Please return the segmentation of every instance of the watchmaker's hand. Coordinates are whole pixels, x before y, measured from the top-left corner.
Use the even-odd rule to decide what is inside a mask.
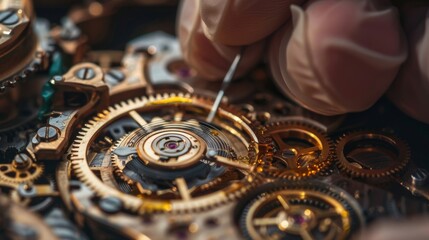
[[[243,74],[264,57],[269,61],[272,73],[281,90],[292,99],[309,109],[322,114],[331,115],[365,110],[375,103],[386,92],[396,105],[408,114],[419,120],[429,123],[429,70],[426,66],[429,61],[429,31],[424,31],[427,8],[417,7],[401,7],[400,12],[387,0],[258,0],[183,0],[179,20],[178,32],[185,59],[203,77],[210,79],[222,79],[241,46],[248,45],[237,75]],[[400,13],[404,21],[404,29],[408,38],[409,48],[399,20]],[[404,67],[400,70],[401,65],[406,61]]]
[[[354,237],[353,240],[405,240],[403,239],[412,240],[424,240],[429,239],[429,218],[428,217],[424,218],[420,218],[406,221],[399,221],[387,220],[378,222],[370,226],[370,228],[363,232],[359,235]]]

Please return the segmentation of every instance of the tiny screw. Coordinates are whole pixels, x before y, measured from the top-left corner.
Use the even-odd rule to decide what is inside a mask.
[[[13,161],[13,162],[17,168],[21,169],[26,167],[30,164],[31,160],[29,156],[27,154],[23,153],[20,153],[16,155]]]
[[[114,69],[110,69],[104,76],[105,82],[112,84],[117,84],[121,82],[125,79],[125,76],[123,72],[119,70]]]
[[[209,159],[213,159],[217,154],[218,153],[214,150],[209,150],[206,155]]]
[[[32,197],[36,196],[37,192],[36,193],[36,188],[30,185],[22,183],[18,187],[18,194],[22,197]]]
[[[89,80],[95,77],[95,71],[91,68],[85,67],[76,71],[75,74],[76,77],[82,80]]]
[[[56,75],[55,76],[54,75],[52,79],[54,79],[52,80],[59,82],[57,81],[62,81],[63,79],[64,78],[60,75]]]
[[[119,212],[122,208],[123,205],[121,200],[120,199],[116,197],[111,196],[109,197],[105,197],[99,200],[99,207],[105,212],[111,214]]]
[[[13,25],[19,22],[19,17],[16,12],[16,11],[11,10],[7,10],[5,11],[1,11],[0,14],[0,23],[6,25]]]
[[[58,137],[59,132],[58,131],[56,128],[50,125],[48,125],[38,129],[37,134],[38,139],[41,141],[50,142],[56,140]]]

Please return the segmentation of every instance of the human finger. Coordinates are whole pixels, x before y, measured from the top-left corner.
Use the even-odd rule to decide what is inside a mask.
[[[202,18],[204,31],[209,39],[215,42],[227,45],[232,45],[236,46],[247,45],[260,41],[275,31],[290,18],[290,6],[293,4],[302,4],[306,0],[212,0],[208,1],[201,1],[200,9]]]
[[[180,8],[178,27],[177,25],[179,39],[184,58],[188,64],[196,70],[199,76],[208,79],[221,79],[225,74],[237,53],[241,52],[241,47],[235,46],[229,46],[211,41],[205,36],[202,26],[202,22],[200,12],[200,1],[194,0],[184,0]],[[236,77],[243,74],[257,63],[261,58],[265,42],[261,41],[248,46],[247,46],[237,71]]]
[[[410,240],[423,240],[428,239],[429,235],[429,218],[420,218],[412,220],[405,221],[383,220],[376,223],[371,226],[367,229],[360,233],[355,236],[354,240],[401,240],[405,239]]]
[[[285,26],[274,35],[268,52],[271,69],[274,77],[283,92],[301,105],[315,112],[326,115],[332,115],[365,110],[375,103],[385,92],[394,79],[400,67],[407,55],[405,40],[401,30],[396,9],[385,1],[359,0],[322,0],[316,1],[312,0],[303,8],[296,6],[292,7],[292,22]]]
[[[406,5],[401,8],[401,14],[403,17],[405,30],[407,34],[410,54],[407,60],[394,83],[388,93],[389,98],[394,102],[397,107],[410,116],[425,123],[429,123],[429,49],[429,7],[411,5]]]

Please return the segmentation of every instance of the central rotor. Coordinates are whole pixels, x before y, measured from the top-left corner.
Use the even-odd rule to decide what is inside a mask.
[[[137,153],[140,159],[146,164],[155,167],[178,169],[176,168],[185,168],[195,164],[203,157],[206,150],[206,145],[202,139],[190,131],[182,130],[162,130],[160,131],[156,131],[143,138],[137,145]]]

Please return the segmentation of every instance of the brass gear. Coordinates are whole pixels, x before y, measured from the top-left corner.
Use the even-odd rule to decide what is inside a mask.
[[[2,67],[0,75],[0,94],[4,92],[6,89],[15,87],[17,83],[29,77],[31,74],[40,70],[44,70],[48,67],[49,57],[53,49],[49,44],[52,42],[47,33],[44,29],[34,29],[36,24],[32,5],[31,1],[14,1],[13,4],[5,2],[4,6],[0,6],[0,10],[6,13],[13,14],[15,21],[8,24],[0,24],[4,36],[0,37],[0,62]],[[41,35],[36,32],[42,32]]]
[[[113,196],[119,198],[124,204],[125,208],[138,213],[153,212],[185,212],[209,208],[239,197],[258,181],[253,175],[253,167],[252,163],[256,163],[259,157],[258,136],[250,126],[250,121],[227,106],[220,106],[217,116],[220,119],[215,119],[212,123],[231,132],[243,143],[232,143],[224,144],[224,146],[233,146],[242,145],[240,152],[245,152],[246,156],[229,157],[230,152],[222,157],[216,153],[211,160],[217,164],[240,171],[240,178],[216,188],[212,192],[200,191],[189,199],[189,193],[182,195],[182,190],[186,184],[178,184],[176,189],[180,194],[180,199],[156,199],[145,197],[147,195],[136,196],[122,192],[111,185],[107,185],[93,173],[88,161],[88,152],[92,141],[97,138],[101,131],[116,120],[127,116],[133,118],[143,129],[149,124],[140,116],[139,111],[156,111],[156,109],[170,109],[175,108],[206,115],[211,110],[212,100],[187,94],[167,94],[138,98],[117,104],[98,114],[84,126],[76,138],[71,148],[71,164],[74,174],[98,196],[103,197]],[[133,183],[129,178],[122,178],[129,184]],[[120,171],[116,163],[114,171]],[[209,134],[216,135],[220,133],[215,131]],[[112,154],[113,148],[106,154]],[[203,188],[211,184],[203,184]],[[230,175],[224,177],[229,180]],[[208,150],[206,157],[210,155]]]
[[[347,239],[351,233],[364,225],[364,219],[363,214],[359,205],[350,195],[346,194],[343,190],[325,183],[314,181],[309,181],[303,182],[297,181],[291,182],[279,181],[272,183],[262,185],[246,197],[240,203],[235,212],[239,214],[236,218],[245,238],[258,240],[269,239]]]
[[[308,123],[299,121],[282,121],[269,124],[264,131],[266,137],[271,138],[274,148],[274,153],[271,161],[264,163],[264,170],[270,177],[292,180],[297,180],[314,176],[331,165],[333,152],[333,144],[329,137],[319,128]]]
[[[126,175],[122,173],[122,170],[119,163],[119,159],[116,154],[111,154],[111,163],[114,170],[113,170],[116,176],[129,185],[131,185],[135,182],[133,180]],[[118,140],[112,148],[112,152],[120,146],[120,143],[124,141],[129,135],[128,133],[127,135],[126,135]]]
[[[4,181],[4,182],[12,184],[16,186],[22,183],[26,183],[31,182],[39,178],[42,174],[44,170],[43,165],[37,164],[29,160],[28,164],[24,166],[19,166],[14,160],[12,163],[4,164],[0,164],[0,181]],[[20,156],[22,154],[17,154],[16,158]]]
[[[389,177],[402,171],[408,163],[410,158],[410,150],[407,144],[402,140],[393,134],[380,131],[361,130],[363,131],[358,131],[347,133],[338,139],[336,148],[337,164],[338,168],[343,172],[353,177],[362,178],[366,178],[382,180],[384,179],[388,180]]]

